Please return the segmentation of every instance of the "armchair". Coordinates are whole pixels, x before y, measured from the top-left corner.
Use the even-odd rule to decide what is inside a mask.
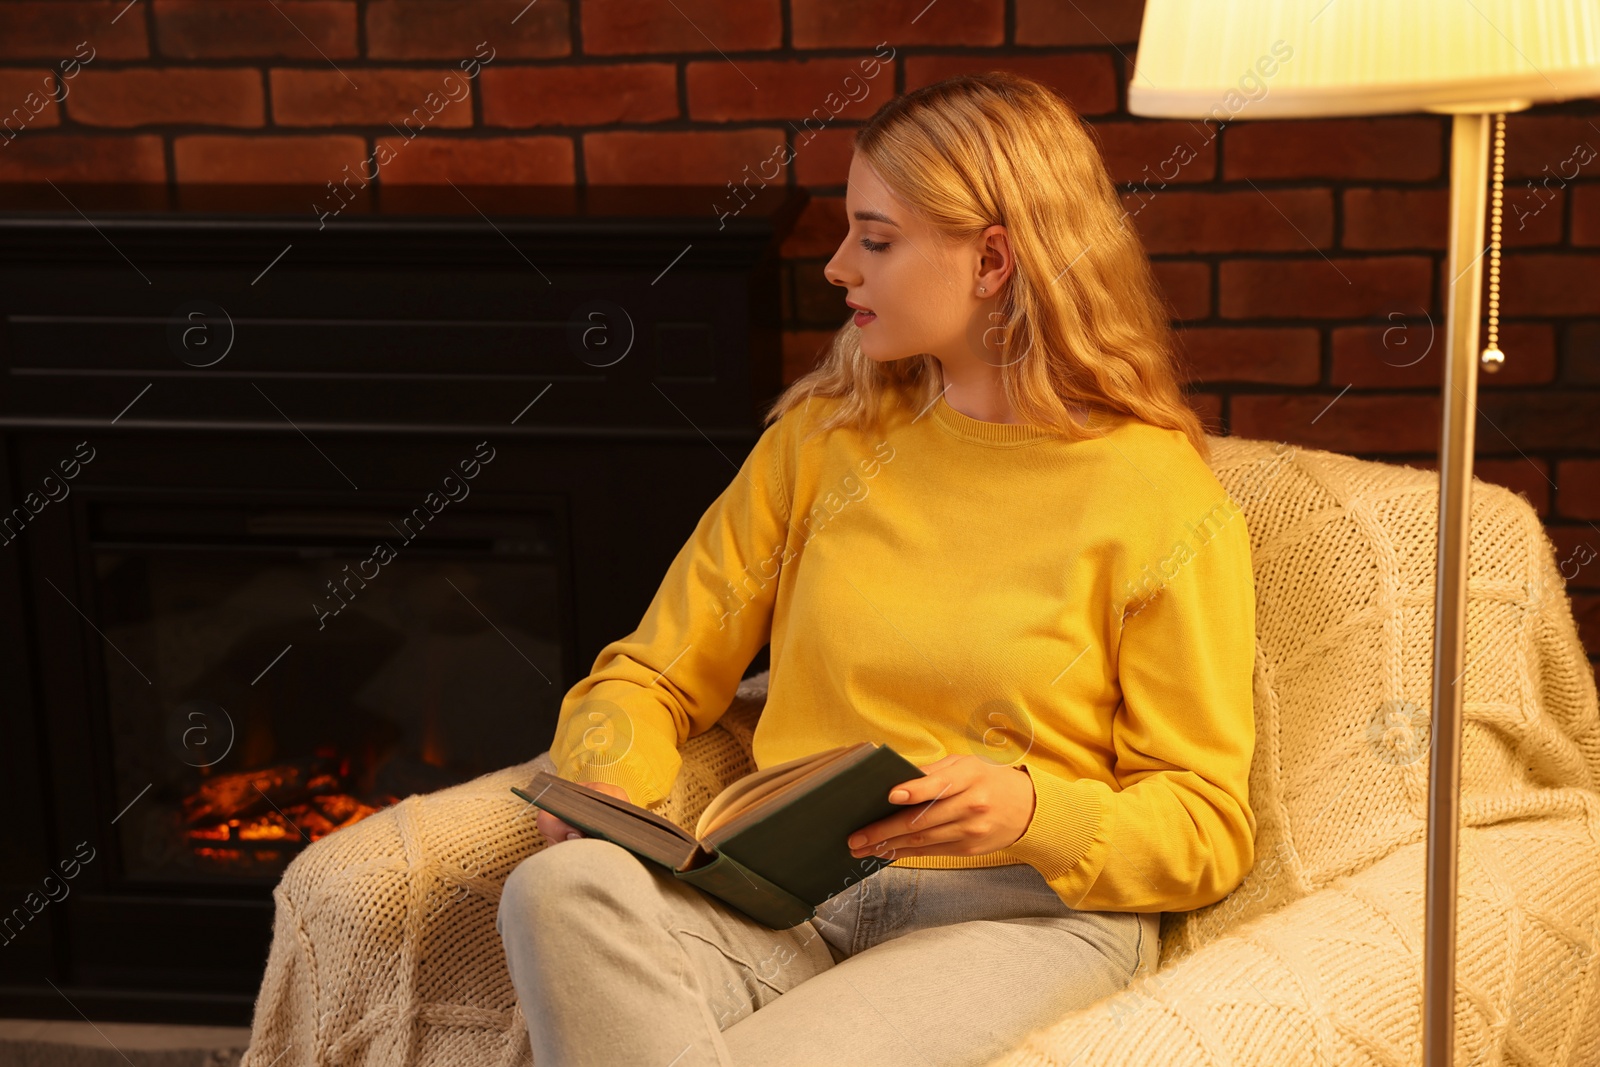
[[[1280,1064],[1326,1062],[1418,1063],[1421,1050],[1423,909],[1437,476],[1432,472],[1266,441],[1212,437],[1212,469],[1241,509],[1251,535],[1258,610],[1254,699],[1258,740],[1249,785],[1258,823],[1256,864],[1236,891],[1211,906],[1163,916],[1160,968],[1112,997],[1066,1014],[990,1066]],[[1554,550],[1529,502],[1501,487],[1473,481],[1465,686],[1457,1009],[1461,1063],[1600,1063],[1600,708]],[[493,921],[507,873],[543,844],[529,810],[507,788],[552,765],[547,755],[398,805],[318,841],[293,862],[275,890],[275,934],[243,1067],[362,1064],[524,1067],[533,1062]],[[748,748],[765,696],[766,675],[747,679],[717,725],[683,744],[683,771],[658,813],[688,826],[723,785],[754,769]]]

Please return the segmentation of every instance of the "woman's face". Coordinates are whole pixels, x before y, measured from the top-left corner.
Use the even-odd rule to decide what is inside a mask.
[[[842,288],[860,332],[861,351],[874,361],[885,362],[925,353],[935,356],[948,368],[970,360],[999,365],[996,348],[983,349],[984,331],[993,325],[987,314],[997,311],[1000,288],[1010,271],[1011,261],[1003,226],[993,225],[971,242],[955,244],[932,230],[889,190],[858,153],[850,165],[845,208],[850,229],[824,270],[825,278]]]

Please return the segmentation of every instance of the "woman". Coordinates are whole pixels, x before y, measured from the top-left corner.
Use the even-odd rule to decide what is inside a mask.
[[[591,674],[566,694],[552,751],[560,775],[645,806],[666,797],[681,765],[678,745],[715,724],[756,652],[771,642],[770,690],[752,745],[758,768],[864,739],[891,745],[926,772],[889,795],[905,809],[852,835],[853,856],[894,858],[791,930],[770,930],[616,846],[539,813],[538,828],[553,843],[511,872],[497,919],[538,1065],[983,1064],[1071,1010],[1112,994],[1156,964],[1160,913],[1211,904],[1237,886],[1253,863],[1255,820],[1246,795],[1252,751],[1253,586],[1246,524],[1208,466],[1205,437],[1174,376],[1172,335],[1147,259],[1089,135],[1065,102],[1033,80],[992,72],[948,79],[889,101],[856,136],[845,204],[850,230],[824,271],[854,310],[824,362],[777,399],[761,439],[675,559],[637,631],[603,649]]]

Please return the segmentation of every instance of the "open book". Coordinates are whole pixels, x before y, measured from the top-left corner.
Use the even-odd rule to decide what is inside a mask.
[[[692,834],[641,807],[542,771],[536,772],[526,791],[512,786],[513,792],[590,836],[608,840],[660,866],[770,928],[785,929],[810,919],[818,905],[892,861],[886,857],[852,857],[847,841],[851,834],[906,807],[887,800],[891,788],[925,774],[890,747],[866,741],[820,752],[757,771],[730,784],[707,805]]]

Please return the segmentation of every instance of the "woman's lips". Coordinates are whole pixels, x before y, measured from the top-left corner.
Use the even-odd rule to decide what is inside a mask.
[[[857,311],[853,318],[854,324],[859,328],[871,323],[875,320],[876,316],[874,312],[866,311]]]

